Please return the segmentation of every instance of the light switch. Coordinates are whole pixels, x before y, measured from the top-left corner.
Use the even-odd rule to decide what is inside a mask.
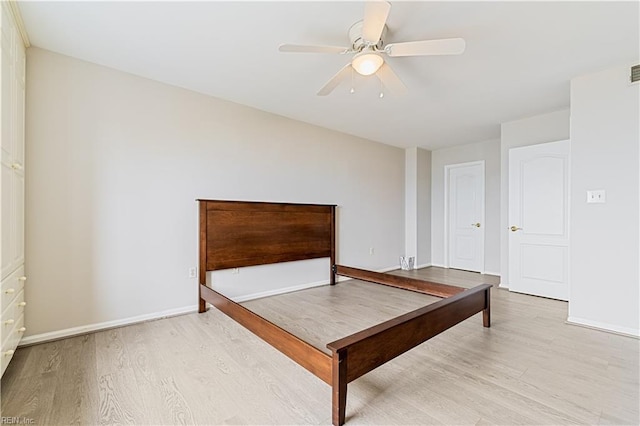
[[[590,190],[588,191],[587,192],[587,203],[605,203],[606,201],[606,197],[605,190]]]

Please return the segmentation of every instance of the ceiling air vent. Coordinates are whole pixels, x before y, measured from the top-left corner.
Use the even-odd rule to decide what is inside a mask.
[[[640,81],[640,65],[636,65],[631,67],[631,72],[630,79],[632,83]]]

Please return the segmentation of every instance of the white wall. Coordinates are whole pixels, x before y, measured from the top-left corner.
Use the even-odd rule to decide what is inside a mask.
[[[148,80],[32,47],[28,52],[26,217],[27,295],[27,327],[31,336],[73,328],[109,324],[194,308],[197,301],[197,280],[187,278],[188,267],[197,266],[197,198],[338,203],[338,261],[344,264],[371,269],[394,267],[404,247],[404,151]],[[217,273],[213,285],[235,298],[291,286],[328,280],[328,260],[240,269],[240,274]]]
[[[501,287],[509,288],[508,265],[508,245],[509,237],[508,208],[509,204],[508,193],[508,182],[509,172],[508,165],[509,149],[511,148],[570,139],[570,126],[569,122],[570,110],[566,109],[508,122],[501,124],[501,136],[500,145],[501,167],[500,224],[500,253]]]
[[[571,280],[569,310],[569,321],[640,336],[640,278],[638,260],[640,253],[639,243],[640,221],[639,196],[640,84],[629,84],[630,64],[576,78],[571,81],[571,227],[570,235],[571,253]],[[586,204],[586,190],[604,189],[606,193],[606,204]]]
[[[500,140],[491,140],[478,143],[436,150],[432,152],[432,198],[431,205],[432,263],[436,266],[444,266],[445,258],[445,219],[444,215],[445,207],[445,166],[455,164],[484,160],[485,166],[485,272],[489,274],[500,275],[500,241],[499,234],[500,212]]]

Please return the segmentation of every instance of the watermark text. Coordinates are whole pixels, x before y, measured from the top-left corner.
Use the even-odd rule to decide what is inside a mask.
[[[0,417],[0,424],[3,425],[34,425],[36,424],[35,419],[26,417],[15,416],[11,417],[4,416]]]

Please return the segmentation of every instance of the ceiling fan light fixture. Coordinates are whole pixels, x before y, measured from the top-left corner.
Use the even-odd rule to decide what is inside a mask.
[[[366,76],[374,74],[382,65],[384,63],[384,59],[379,54],[370,52],[362,52],[355,56],[352,61],[352,67],[360,74]]]

